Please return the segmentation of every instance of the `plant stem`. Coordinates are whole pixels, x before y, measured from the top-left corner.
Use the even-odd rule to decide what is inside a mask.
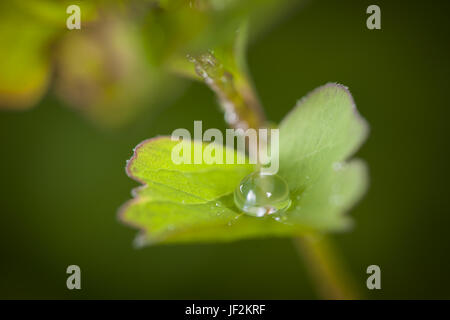
[[[332,245],[325,236],[308,235],[304,237],[294,238],[294,243],[299,254],[302,255],[306,263],[308,270],[314,281],[316,289],[320,297],[327,299],[340,300],[357,299],[357,294],[354,286],[340,259],[338,257]]]
[[[264,114],[261,106],[248,79],[242,71],[237,68],[236,64],[231,65],[226,65],[217,59],[212,52],[209,52],[194,56],[189,56],[190,61],[194,63],[196,73],[217,96],[220,104],[225,114],[225,120],[229,126],[238,129],[258,128],[263,126],[265,122]],[[233,55],[228,51],[223,50],[222,53],[228,56]]]

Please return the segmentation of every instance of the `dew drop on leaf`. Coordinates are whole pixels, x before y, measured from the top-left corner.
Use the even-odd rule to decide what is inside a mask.
[[[275,174],[274,175],[264,174],[260,172],[254,172],[244,178],[234,192],[234,200],[235,204],[240,210],[249,215],[257,217],[261,217],[285,211],[290,206],[291,202],[289,195],[289,189],[285,180],[281,177]]]

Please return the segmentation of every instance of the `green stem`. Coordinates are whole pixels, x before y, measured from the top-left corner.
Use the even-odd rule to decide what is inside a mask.
[[[228,125],[234,128],[246,129],[262,127],[265,122],[264,114],[258,98],[256,96],[250,82],[243,71],[229,57],[233,57],[233,51],[225,49],[220,50],[222,60],[217,58],[215,53],[209,52],[193,56],[189,56],[190,61],[193,62],[196,73],[217,96],[220,104],[225,114],[225,119]]]
[[[310,235],[293,239],[298,252],[306,262],[307,268],[314,281],[315,287],[320,297],[324,299],[342,300],[357,299],[358,295],[348,273],[346,272],[342,262],[338,257],[334,248],[325,236]]]

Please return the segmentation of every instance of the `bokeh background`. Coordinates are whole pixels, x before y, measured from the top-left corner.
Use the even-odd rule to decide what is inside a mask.
[[[192,128],[194,120],[204,120],[204,127],[226,128],[212,91],[200,83],[182,79],[180,86],[170,91],[170,99],[154,99],[139,96],[142,105],[149,105],[129,124],[112,128],[98,125],[61,99],[61,89],[49,89],[34,107],[24,111],[0,111],[0,298],[38,298],[77,299],[83,298],[168,299],[313,299],[317,297],[302,260],[298,257],[290,239],[249,240],[226,244],[168,245],[137,249],[131,246],[137,231],[117,221],[117,210],[130,196],[130,191],[137,184],[126,176],[124,168],[134,146],[144,139],[160,134],[170,134],[176,127]],[[448,2],[402,1],[312,0],[295,7],[252,39],[248,52],[249,69],[269,119],[279,122],[302,96],[316,87],[330,81],[342,83],[349,87],[361,113],[371,125],[371,135],[357,155],[369,163],[371,175],[370,190],[364,199],[349,213],[355,218],[355,227],[351,232],[333,235],[332,239],[365,298],[386,299],[431,298],[450,298],[450,231],[448,156],[449,82],[450,77]],[[372,291],[365,289],[366,267],[372,264],[380,265],[382,273],[382,290]],[[80,265],[82,272],[82,290],[69,291],[66,287],[66,267],[71,264]],[[366,9],[371,3],[381,6],[382,30],[366,29]],[[1,51],[8,50],[8,44],[1,41]],[[80,87],[75,97],[87,92]]]

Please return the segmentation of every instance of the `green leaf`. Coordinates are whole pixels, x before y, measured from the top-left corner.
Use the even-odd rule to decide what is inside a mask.
[[[367,187],[367,170],[363,162],[353,162],[347,165],[345,161],[361,146],[368,134],[368,126],[364,119],[359,115],[352,97],[347,88],[341,85],[331,83],[318,88],[301,100],[280,124],[280,175],[286,178],[291,191],[295,196],[291,214],[293,220],[299,223],[307,223],[323,229],[340,229],[348,226],[349,221],[339,213],[352,206],[364,193]]]
[[[207,164],[203,162],[200,164],[174,164],[171,157],[173,148],[181,142],[173,141],[168,137],[159,137],[161,138],[152,139],[145,141],[136,147],[134,156],[129,162],[127,168],[127,173],[133,178],[143,183],[150,183],[159,184],[177,191],[186,193],[189,196],[198,198],[197,202],[204,202],[211,201],[231,192],[234,188],[245,175],[252,171],[253,166],[248,164],[237,165],[225,164]],[[203,151],[207,145],[198,141],[186,142],[192,144],[191,149],[193,152],[195,147],[201,147]],[[221,146],[218,146],[223,149],[223,156],[225,156],[226,149]],[[237,152],[231,150],[236,158]],[[160,189],[160,192],[166,192],[166,190]],[[225,157],[222,162],[225,163]]]
[[[251,165],[201,164],[174,164],[171,158],[172,149],[178,142],[162,137],[145,141],[138,146],[127,166],[128,175],[143,184],[133,192],[134,198],[124,205],[120,214],[122,221],[140,229],[139,244],[203,241],[227,241],[255,237],[282,236],[297,236],[311,231],[320,232],[343,230],[349,226],[351,221],[345,214],[366,192],[368,177],[365,164],[359,160],[346,161],[357,149],[367,136],[368,126],[358,114],[349,91],[341,85],[328,84],[317,89],[304,98],[280,124],[280,168],[279,175],[286,179],[290,187],[292,204],[282,220],[271,216],[257,218],[243,214],[234,205],[233,192],[241,180],[255,168]],[[191,142],[204,150],[207,144],[199,142]]]

